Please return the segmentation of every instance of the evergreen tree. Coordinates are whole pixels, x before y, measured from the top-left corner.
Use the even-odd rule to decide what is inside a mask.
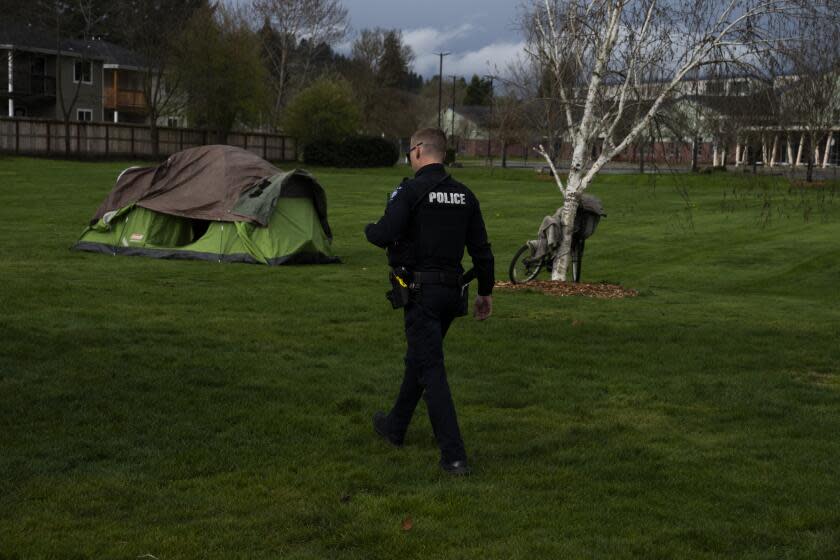
[[[415,93],[419,93],[422,89],[424,84],[424,80],[422,76],[412,71],[407,74],[404,84],[403,89],[410,92]]]
[[[464,105],[472,105],[487,106],[491,104],[493,93],[492,83],[488,80],[482,79],[475,75],[473,75],[469,84],[467,85],[464,100]]]
[[[401,33],[396,30],[390,30],[385,33],[382,42],[382,54],[379,61],[378,77],[382,86],[394,88],[404,88],[407,82],[409,70],[409,64],[412,56],[410,47],[403,45]]]

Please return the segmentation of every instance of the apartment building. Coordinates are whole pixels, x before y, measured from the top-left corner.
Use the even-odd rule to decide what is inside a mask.
[[[148,124],[149,118],[144,90],[145,68],[142,57],[127,48],[102,40],[57,40],[48,33],[24,24],[0,21],[0,89],[0,116],[41,118],[64,120],[65,110],[72,121],[87,121]],[[175,126],[184,126],[183,120],[176,117],[167,119],[157,124]]]

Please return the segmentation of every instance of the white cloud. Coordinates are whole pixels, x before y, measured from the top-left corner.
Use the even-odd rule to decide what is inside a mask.
[[[336,52],[349,57],[352,53],[352,48],[355,38],[356,37],[351,37],[353,38],[348,38],[337,44],[332,47]]]
[[[468,22],[456,28],[442,31],[435,28],[428,27],[405,31],[403,33],[403,39],[406,44],[410,46],[418,57],[424,55],[434,52],[440,52],[442,48],[445,48],[446,43],[465,37],[475,30],[474,26]]]
[[[469,79],[473,74],[482,75],[490,73],[506,74],[508,65],[515,62],[523,52],[525,46],[525,42],[500,42],[487,45],[477,50],[454,53],[444,59],[444,74],[449,75],[453,74],[463,76]],[[417,54],[414,66],[416,72],[429,78],[439,72],[439,57],[432,53],[422,55]]]
[[[476,36],[483,31],[468,22],[456,28],[441,30],[429,27],[403,31],[403,38],[406,44],[410,46],[415,54],[414,71],[426,77],[431,77],[439,72],[439,57],[434,53],[448,50],[447,45],[470,37],[474,43]],[[462,75],[468,78],[474,74],[482,75],[488,73],[505,72],[508,64],[512,62],[523,52],[524,42],[501,41],[486,45],[476,50],[464,51],[456,51],[444,59],[444,73]]]
[[[475,44],[477,38],[486,31],[470,23],[465,23],[457,27],[443,30],[430,27],[403,30],[403,42],[412,48],[415,58],[413,65],[413,70],[427,78],[437,75],[439,68],[439,57],[435,53],[443,51],[454,51],[444,61],[444,74],[464,76],[468,79],[474,74],[481,76],[490,73],[506,73],[508,65],[515,62],[523,53],[525,43],[507,40],[495,42],[473,50],[457,50],[449,46],[455,44],[463,47],[465,42]],[[349,55],[352,49],[353,37],[335,47],[338,52]]]

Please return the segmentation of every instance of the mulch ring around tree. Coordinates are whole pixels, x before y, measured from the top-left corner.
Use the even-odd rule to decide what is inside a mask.
[[[604,299],[618,299],[639,296],[638,291],[625,288],[619,285],[603,283],[594,284],[547,281],[532,281],[525,284],[514,284],[510,282],[497,282],[494,288],[506,291],[536,291],[557,297],[574,296],[580,296]]]

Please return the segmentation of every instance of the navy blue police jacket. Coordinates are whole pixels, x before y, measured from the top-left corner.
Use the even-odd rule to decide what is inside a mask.
[[[383,216],[375,223],[368,224],[365,229],[367,240],[376,246],[389,249],[389,263],[392,267],[403,266],[412,271],[437,271],[463,273],[462,261],[465,247],[471,257],[478,282],[478,295],[491,295],[494,283],[494,260],[478,200],[466,186],[448,176],[442,163],[422,167],[411,180],[404,181],[392,194]]]

